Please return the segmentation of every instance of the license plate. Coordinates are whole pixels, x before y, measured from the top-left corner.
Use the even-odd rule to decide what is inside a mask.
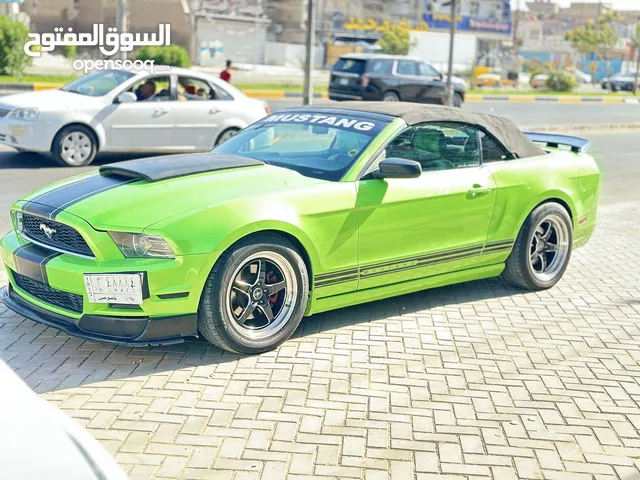
[[[340,78],[339,83],[339,84],[345,86],[349,84],[349,79],[347,78]]]
[[[143,273],[137,273],[135,274],[85,274],[84,279],[85,287],[89,302],[94,303],[112,303],[136,305],[142,304],[143,300],[142,286],[143,278]]]
[[[24,125],[10,125],[9,128],[10,134],[15,137],[17,137],[25,135],[27,131],[27,127]]]

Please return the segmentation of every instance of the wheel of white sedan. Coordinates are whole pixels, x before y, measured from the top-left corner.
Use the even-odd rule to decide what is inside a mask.
[[[306,265],[296,248],[285,239],[275,235],[264,235],[239,244],[223,254],[216,263],[207,280],[201,297],[198,315],[198,331],[210,342],[224,350],[246,354],[257,354],[273,349],[285,341],[295,332],[305,312],[309,290],[309,283]]]
[[[239,132],[239,128],[229,128],[221,133],[218,137],[216,141],[216,146],[221,144],[223,143],[234,136]]]
[[[551,288],[561,279],[568,265],[572,251],[573,235],[571,219],[566,209],[557,203],[545,203],[533,210],[526,220],[519,233],[513,250],[506,263],[504,275],[507,280],[519,287],[531,290],[541,290]]]
[[[89,165],[94,159],[97,152],[97,140],[94,133],[88,128],[81,125],[72,125],[64,128],[55,136],[52,147],[52,155],[54,160],[59,164],[65,166],[77,167]]]

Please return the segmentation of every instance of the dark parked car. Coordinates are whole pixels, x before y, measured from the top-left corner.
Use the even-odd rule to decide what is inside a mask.
[[[613,75],[610,79],[608,78],[603,79],[601,85],[602,89],[608,90],[609,88],[612,92],[621,91],[633,91],[634,82],[635,80],[634,76],[627,74],[618,73]]]
[[[372,54],[348,54],[339,58],[332,70],[329,88],[329,99],[334,100],[401,101],[446,105],[446,78],[430,65],[417,59],[403,56]],[[467,87],[462,80],[452,77],[454,92],[454,106],[461,107],[464,101]]]

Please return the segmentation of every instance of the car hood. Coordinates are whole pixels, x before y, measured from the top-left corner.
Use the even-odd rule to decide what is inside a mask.
[[[146,159],[147,165],[164,164],[163,168],[157,168],[152,172],[139,167],[129,168],[134,162],[124,162],[102,167],[101,172],[75,177],[35,192],[26,198],[21,208],[39,214],[54,217],[64,211],[83,219],[97,230],[141,231],[154,224],[170,218],[213,206],[252,197],[258,206],[262,196],[303,188],[326,181],[306,177],[292,170],[269,165],[249,159],[210,154],[189,154]],[[210,163],[213,167],[197,169],[193,167],[199,159]],[[131,172],[139,169],[142,173]]]
[[[83,103],[95,101],[95,97],[54,89],[34,92],[29,92],[5,96],[0,99],[0,104],[12,107],[29,108],[37,108],[42,111],[49,110],[65,110],[76,107],[79,102]]]

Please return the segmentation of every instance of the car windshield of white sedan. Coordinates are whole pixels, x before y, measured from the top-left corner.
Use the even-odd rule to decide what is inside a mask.
[[[135,73],[117,70],[107,70],[105,71],[97,71],[93,73],[75,80],[64,86],[61,90],[74,93],[96,97],[105,95],[118,86],[135,75]]]
[[[273,165],[295,170],[306,176],[333,181],[339,181],[368,145],[389,122],[378,119],[333,113],[322,114],[310,112],[274,114],[258,122],[215,148],[211,153],[235,155],[257,159]]]

